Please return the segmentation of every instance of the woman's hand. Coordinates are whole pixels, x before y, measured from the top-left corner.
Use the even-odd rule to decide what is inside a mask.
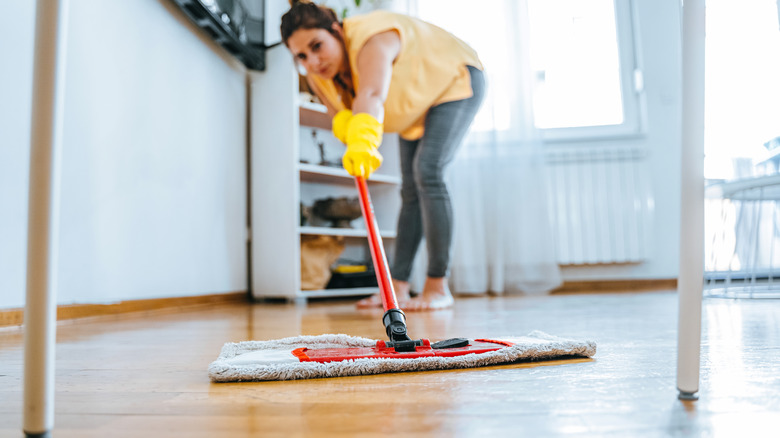
[[[343,143],[346,144],[346,135],[349,122],[352,117],[352,111],[348,109],[345,109],[340,111],[333,117],[332,122],[332,132],[335,137]]]
[[[377,150],[382,141],[383,128],[382,124],[373,116],[367,113],[361,113],[353,115],[350,119],[347,126],[346,139],[347,149],[342,159],[344,169],[353,176],[360,176],[367,178],[376,170],[379,168],[382,162],[382,156]]]

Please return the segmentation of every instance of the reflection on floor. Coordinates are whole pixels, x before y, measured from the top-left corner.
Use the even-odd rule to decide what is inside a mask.
[[[598,352],[593,360],[504,365],[479,369],[426,372],[284,382],[210,384],[205,370],[227,341],[272,339],[305,334],[340,333],[383,339],[381,311],[356,311],[350,301],[325,301],[306,304],[240,304],[166,312],[158,312],[62,322],[58,327],[55,437],[127,437],[374,436],[598,436],[775,436],[780,422],[780,310],[780,300],[705,300],[700,401],[679,403],[675,386],[677,299],[673,292],[584,294],[526,297],[458,298],[454,310],[408,314],[411,336],[438,339],[455,336],[474,337],[527,333],[535,329],[565,337],[592,339],[598,343]],[[22,376],[22,330],[13,328],[0,330],[0,437],[21,436]]]

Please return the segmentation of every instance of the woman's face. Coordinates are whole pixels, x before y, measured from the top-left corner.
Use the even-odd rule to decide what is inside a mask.
[[[301,29],[295,31],[287,40],[287,46],[297,62],[304,67],[309,74],[314,74],[325,79],[332,80],[344,64],[344,50],[342,42],[327,30],[319,28],[313,29]]]

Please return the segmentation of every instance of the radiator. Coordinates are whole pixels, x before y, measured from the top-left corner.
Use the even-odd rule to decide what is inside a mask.
[[[644,148],[596,148],[584,146],[580,149],[553,150],[546,153],[548,204],[553,229],[554,239],[559,264],[567,265],[637,263],[646,260],[649,250],[653,201]]]

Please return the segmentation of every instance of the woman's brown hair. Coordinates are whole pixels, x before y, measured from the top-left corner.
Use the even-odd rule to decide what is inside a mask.
[[[287,45],[287,41],[294,32],[299,29],[324,29],[338,37],[333,27],[334,22],[340,24],[336,14],[332,9],[318,5],[310,1],[304,0],[290,0],[291,6],[289,11],[282,16],[281,25],[280,29],[283,42]]]

